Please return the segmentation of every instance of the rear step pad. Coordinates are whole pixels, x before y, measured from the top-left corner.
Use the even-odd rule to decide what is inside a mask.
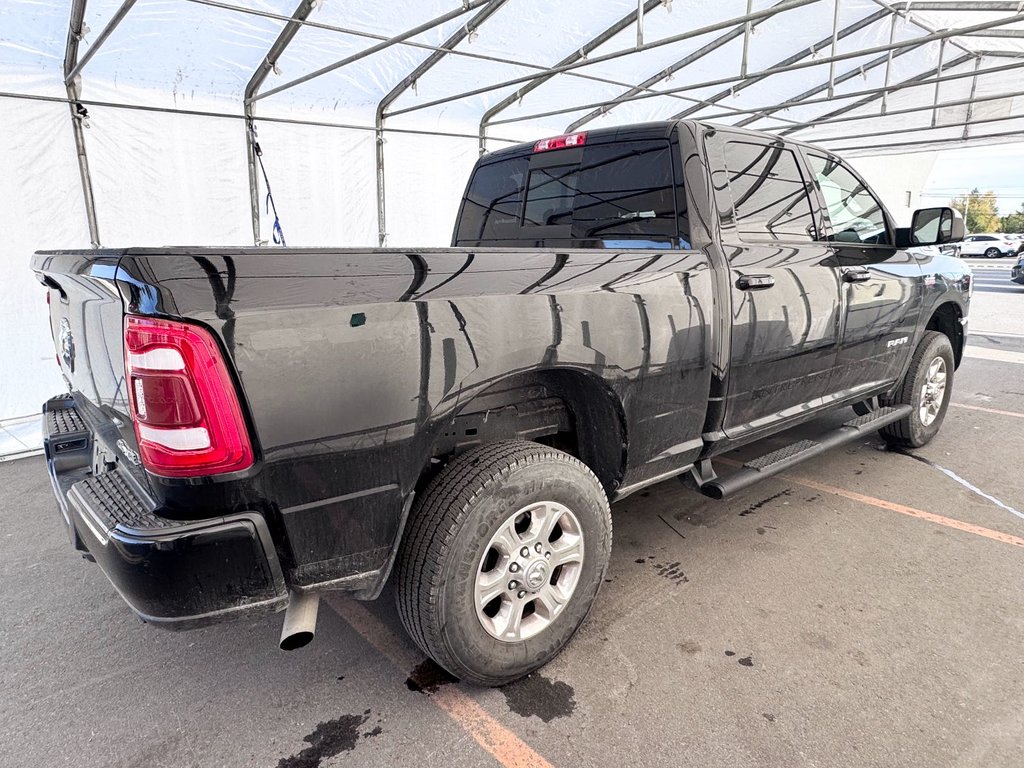
[[[44,446],[48,460],[59,462],[59,470],[63,471],[87,465],[91,461],[92,451],[91,433],[77,409],[72,394],[67,394],[52,398],[45,403],[43,409],[43,426]]]
[[[701,493],[719,500],[733,494],[765,478],[779,473],[807,459],[854,440],[866,434],[906,417],[913,410],[909,404],[881,408],[868,414],[851,419],[838,428],[814,440],[804,439],[749,461],[733,474],[711,480],[700,486]]]

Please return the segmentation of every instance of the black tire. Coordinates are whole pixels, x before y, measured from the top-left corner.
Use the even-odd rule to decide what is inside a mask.
[[[570,640],[588,614],[604,578],[610,557],[612,530],[608,499],[599,481],[580,460],[544,445],[522,441],[506,441],[481,446],[456,458],[434,478],[414,504],[399,553],[396,576],[396,595],[399,615],[410,636],[424,652],[457,678],[484,686],[499,686],[524,676],[552,660]],[[538,634],[517,641],[501,640],[486,631],[476,607],[477,577],[493,537],[515,511],[540,501],[553,502],[570,509],[578,522],[583,544],[583,556],[574,590],[562,609]]]
[[[989,259],[1001,257],[1000,251],[996,248],[992,247],[987,249],[984,253],[984,257]]]
[[[953,386],[954,358],[952,346],[946,334],[934,331],[926,331],[914,354],[906,376],[891,397],[882,399],[882,406],[907,405],[913,406],[910,415],[881,429],[879,433],[887,443],[894,446],[916,448],[927,444],[939,431],[949,404]],[[921,416],[923,390],[931,365],[937,358],[941,358],[945,367],[945,384],[934,420],[929,424],[925,424]]]

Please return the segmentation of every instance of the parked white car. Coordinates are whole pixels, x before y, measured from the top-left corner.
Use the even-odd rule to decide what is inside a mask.
[[[967,256],[991,258],[996,258],[1006,256],[1012,256],[1016,254],[1018,245],[1016,242],[1011,243],[1002,234],[977,234],[966,236],[959,246],[959,255],[963,257]]]

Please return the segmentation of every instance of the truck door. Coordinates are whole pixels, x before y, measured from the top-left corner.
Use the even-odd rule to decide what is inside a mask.
[[[841,289],[834,254],[830,244],[821,241],[821,213],[796,151],[782,141],[718,130],[707,138],[707,146],[717,207],[722,248],[730,269],[731,313],[730,365],[722,428],[729,438],[740,439],[771,425],[799,415],[819,404],[833,375],[840,332]]]
[[[825,214],[824,240],[834,248],[837,272],[844,291],[844,317],[836,368],[828,387],[828,397],[837,401],[896,381],[913,351],[912,346],[923,296],[922,273],[917,259],[908,250],[895,248],[892,223],[881,203],[862,179],[838,158],[818,149],[805,148],[803,152]]]

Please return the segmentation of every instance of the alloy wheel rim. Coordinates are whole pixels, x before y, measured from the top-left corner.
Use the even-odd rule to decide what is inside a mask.
[[[477,615],[485,631],[494,638],[506,642],[518,642],[537,635],[552,623],[564,610],[580,581],[584,555],[584,542],[579,520],[569,508],[557,502],[543,501],[523,507],[505,519],[491,538],[480,559],[477,570],[474,599]]]
[[[945,360],[941,357],[936,357],[930,364],[921,391],[919,410],[919,417],[924,426],[930,426],[937,418],[943,403],[946,386],[947,377]]]

